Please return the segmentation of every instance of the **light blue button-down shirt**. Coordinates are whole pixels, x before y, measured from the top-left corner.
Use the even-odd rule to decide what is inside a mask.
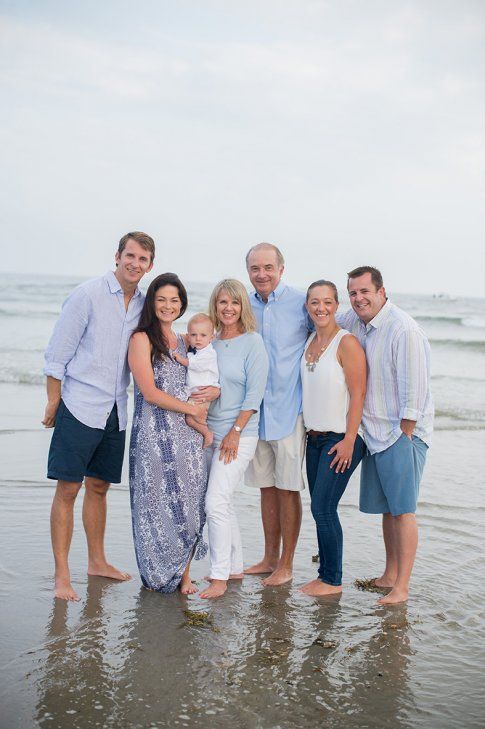
[[[257,321],[258,329],[263,339],[269,359],[269,372],[260,415],[259,437],[263,440],[279,440],[291,434],[295,428],[297,417],[302,411],[302,389],[300,373],[300,361],[308,334],[312,327],[305,306],[306,295],[280,281],[277,287],[268,297],[266,304],[255,291],[250,296],[251,304]]]
[[[104,429],[113,405],[117,405],[120,431],[127,428],[127,388],[131,379],[127,361],[127,353],[130,337],[137,325],[143,304],[144,298],[137,287],[126,311],[123,291],[114,273],[110,271],[102,277],[88,281],[75,288],[64,303],[45,354],[44,374],[62,381],[62,398],[69,411],[81,422],[91,427]]]
[[[371,454],[388,449],[402,434],[400,423],[403,418],[417,422],[413,433],[429,446],[433,429],[434,406],[430,390],[430,346],[424,333],[412,317],[388,301],[366,326],[352,309],[336,317],[339,324],[357,337],[365,350],[368,366],[367,388],[362,419],[364,440]]]

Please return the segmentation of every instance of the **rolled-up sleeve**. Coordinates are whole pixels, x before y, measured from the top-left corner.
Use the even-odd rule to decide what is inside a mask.
[[[399,402],[400,419],[418,421],[423,415],[429,390],[430,370],[430,352],[428,343],[419,330],[403,331],[396,340],[395,361]]]
[[[245,359],[246,387],[245,397],[240,410],[259,410],[264,394],[268,374],[269,364],[268,357],[264,343],[260,335],[255,332],[251,338],[251,343]]]
[[[45,353],[45,361],[44,374],[59,380],[64,378],[66,367],[73,357],[84,334],[89,320],[90,304],[89,299],[82,289],[76,289],[65,301]]]

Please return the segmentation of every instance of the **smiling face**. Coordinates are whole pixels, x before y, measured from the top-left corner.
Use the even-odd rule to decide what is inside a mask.
[[[332,329],[335,324],[335,313],[338,307],[338,303],[335,299],[335,294],[331,287],[324,285],[320,285],[310,289],[306,305],[307,310],[310,317],[314,323],[316,328],[325,330],[329,327]]]
[[[362,321],[367,324],[377,315],[386,302],[386,295],[384,287],[377,289],[372,280],[371,274],[367,272],[361,276],[349,279],[348,284],[348,290],[350,302],[353,309]]]
[[[237,324],[240,320],[242,306],[238,299],[231,296],[224,288],[219,294],[216,301],[216,316],[222,327],[230,327]]]
[[[129,239],[121,253],[116,252],[115,259],[117,266],[115,274],[122,288],[129,288],[133,289],[139,282],[145,273],[149,272],[153,265],[150,252],[133,239]]]
[[[161,324],[170,324],[179,317],[181,310],[182,304],[177,287],[172,285],[165,285],[156,290],[154,301],[155,315]]]
[[[285,266],[279,265],[276,252],[270,248],[258,248],[250,253],[248,260],[248,272],[250,280],[256,291],[264,301],[267,301],[268,296],[276,289],[281,279]]]
[[[213,327],[212,322],[202,320],[198,321],[190,322],[188,326],[188,337],[190,345],[191,346],[198,350],[205,348],[213,339]]]

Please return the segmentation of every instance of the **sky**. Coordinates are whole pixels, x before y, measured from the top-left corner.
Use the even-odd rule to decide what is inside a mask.
[[[0,272],[97,275],[111,267],[118,239],[132,229],[152,234],[157,246],[154,272],[175,271],[184,280],[214,282],[226,276],[246,280],[244,256],[250,246],[265,240],[279,245],[286,259],[286,281],[302,287],[318,277],[333,280],[342,289],[347,271],[360,264],[380,267],[388,291],[484,296],[485,184],[485,3],[481,0],[367,0],[152,0],[55,1],[0,0],[0,221],[3,239]]]

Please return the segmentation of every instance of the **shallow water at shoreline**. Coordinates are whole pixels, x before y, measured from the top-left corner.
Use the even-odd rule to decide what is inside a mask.
[[[76,526],[72,550],[73,580],[82,602],[68,605],[52,599],[52,572],[48,519],[53,485],[33,478],[41,468],[50,434],[31,428],[20,401],[14,421],[26,427],[0,436],[0,450],[9,457],[0,490],[1,590],[1,728],[41,726],[64,727],[232,726],[244,728],[303,727],[483,727],[483,681],[485,631],[482,570],[484,509],[481,484],[477,482],[484,442],[483,431],[437,432],[425,473],[419,514],[420,545],[409,604],[387,608],[376,606],[377,595],[356,589],[354,579],[375,576],[382,563],[379,518],[360,514],[357,508],[357,480],[354,476],[340,508],[346,541],[344,591],[341,599],[317,600],[299,594],[296,587],[314,576],[315,535],[306,493],[304,497],[304,517],[293,585],[265,590],[259,578],[247,578],[242,585],[232,584],[223,599],[209,604],[198,597],[162,596],[141,589],[132,547],[128,492],[125,485],[111,488],[107,536],[108,556],[135,576],[130,583],[119,584],[85,576],[85,543],[81,525],[81,498],[76,507]],[[258,494],[241,487],[237,499],[247,564],[258,559],[262,542]],[[194,576],[202,587],[207,560],[194,564]],[[194,625],[184,611],[208,613],[208,619]],[[456,474],[457,456],[468,453]]]

